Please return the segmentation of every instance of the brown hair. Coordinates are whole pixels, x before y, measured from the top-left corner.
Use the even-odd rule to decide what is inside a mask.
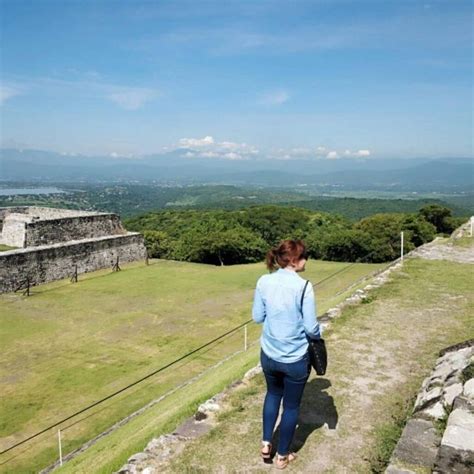
[[[304,258],[308,258],[306,247],[302,240],[292,240],[288,239],[283,241],[276,247],[270,249],[266,256],[266,266],[270,271],[274,271],[277,267],[284,268],[289,265],[293,264]]]

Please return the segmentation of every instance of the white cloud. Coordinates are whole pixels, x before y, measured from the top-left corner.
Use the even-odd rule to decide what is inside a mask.
[[[19,87],[10,85],[0,84],[0,105],[2,105],[8,100],[16,96],[21,95],[22,91]]]
[[[230,153],[223,154],[224,158],[231,160],[238,160],[245,159],[243,156],[237,153],[233,152],[228,152]]]
[[[276,91],[271,91],[262,95],[258,102],[263,105],[280,105],[288,101],[290,97],[289,93],[285,90],[274,90]]]
[[[339,158],[339,154],[335,151],[331,151],[327,153],[326,158],[329,159],[337,159]]]
[[[120,107],[126,110],[136,110],[144,106],[148,102],[152,100],[157,96],[156,92],[150,89],[146,88],[122,87],[109,86],[110,92],[106,93],[106,98],[115,103]]]
[[[351,157],[360,158],[367,157],[371,155],[371,151],[367,149],[364,149],[353,152],[351,150],[347,149],[346,149],[343,154],[346,157]]]
[[[217,158],[231,160],[244,160],[258,154],[259,150],[253,146],[243,143],[239,143],[228,141],[217,142],[212,136],[209,135],[202,138],[183,138],[179,140],[177,148],[183,148],[188,150],[183,156],[189,158]]]
[[[200,156],[206,158],[218,158],[220,155],[217,153],[213,151],[208,151],[200,153]]]
[[[214,144],[214,140],[212,136],[204,136],[206,137],[200,139],[194,138],[183,138],[179,140],[179,144],[181,148],[198,148],[207,146],[212,145]]]

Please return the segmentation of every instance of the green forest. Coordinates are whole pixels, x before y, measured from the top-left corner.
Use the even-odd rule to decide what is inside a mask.
[[[396,259],[401,253],[400,232],[404,232],[404,249],[405,253],[424,243],[431,241],[436,234],[449,234],[465,219],[453,217],[449,208],[435,204],[423,206],[417,213],[379,213],[354,222],[339,215],[315,211],[298,207],[267,205],[248,207],[237,210],[167,210],[147,213],[124,221],[128,230],[143,232],[150,257],[223,265],[256,262],[261,261],[270,247],[287,238],[299,238],[305,241],[311,258],[335,261],[360,262],[384,262]]]
[[[314,195],[297,187],[279,188],[274,187],[270,188],[222,185],[164,186],[145,184],[110,183],[94,184],[75,183],[72,189],[71,183],[54,182],[50,185],[63,189],[64,193],[28,195],[0,196],[0,207],[11,206],[34,205],[118,213],[124,218],[136,216],[145,212],[163,209],[199,209],[203,210],[220,209],[234,210],[259,205],[276,205],[301,207],[314,211],[340,214],[353,221],[378,213],[416,213],[423,205],[436,204],[451,208],[453,216],[470,216],[474,207],[474,194],[465,194],[440,196],[436,199],[426,196],[413,195],[409,200],[405,195],[388,193],[386,198],[368,193],[358,197],[330,196]],[[12,183],[5,184],[6,187],[30,187],[31,183]]]

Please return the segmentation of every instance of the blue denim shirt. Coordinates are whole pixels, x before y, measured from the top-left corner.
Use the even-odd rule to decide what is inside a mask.
[[[303,301],[302,312],[300,307],[302,294],[306,281],[294,271],[284,269],[280,269],[273,273],[260,277],[256,287],[252,312],[253,319],[257,323],[263,323],[263,329],[261,339],[261,345],[262,349],[268,357],[279,362],[290,363],[300,360],[305,356],[308,346],[306,335],[315,338],[321,337],[321,330],[316,317],[316,306],[313,288],[311,284],[307,285]]]

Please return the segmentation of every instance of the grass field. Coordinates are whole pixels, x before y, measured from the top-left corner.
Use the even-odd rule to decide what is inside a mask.
[[[16,249],[16,247],[13,247],[2,244],[0,244],[0,252],[12,250]]]
[[[266,271],[262,264],[220,267],[169,261],[152,261],[152,265],[137,264],[126,266],[122,272],[114,273],[103,271],[82,276],[77,284],[61,281],[34,288],[32,296],[28,298],[13,294],[0,295],[1,348],[0,387],[2,394],[0,413],[0,447],[4,449],[62,418],[124,386],[249,319],[252,295],[256,279]],[[224,342],[200,353],[91,411],[71,420],[63,426],[63,452],[67,453],[107,428],[115,422],[242,347],[243,336],[241,331]],[[146,429],[136,430],[135,445],[126,438],[126,447],[133,452],[153,434],[186,415],[199,400],[210,396],[239,375],[245,367],[251,366],[256,354],[250,351],[207,376],[207,382],[178,396],[162,414],[163,406],[157,408],[162,419]],[[378,269],[382,265],[336,263],[332,262],[310,262],[304,276],[315,283],[347,268],[316,288],[319,315],[343,297],[340,292],[364,276]],[[51,431],[2,456],[0,462],[1,472],[35,472],[57,459],[56,430]],[[104,465],[119,467],[126,452],[115,450],[104,461]],[[252,324],[249,328],[249,339],[255,342],[261,329]]]

